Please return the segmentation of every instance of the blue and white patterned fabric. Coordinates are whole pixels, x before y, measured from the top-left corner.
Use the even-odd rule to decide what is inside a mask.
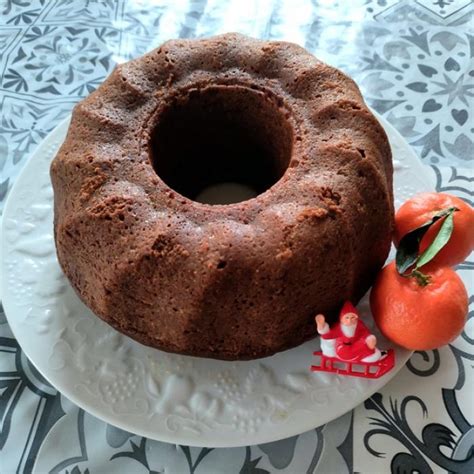
[[[474,4],[469,0],[357,0],[347,1],[319,0],[50,0],[0,0],[0,210],[24,163],[42,140],[69,112],[75,103],[95,89],[111,71],[114,65],[146,52],[169,38],[206,36],[231,30],[262,38],[291,40],[300,44],[325,61],[344,70],[357,81],[368,103],[398,129],[436,178],[436,189],[458,195],[473,205],[474,116]],[[326,425],[287,440],[256,446],[228,449],[191,448],[152,441],[110,426],[73,405],[44,380],[23,354],[8,327],[4,314],[0,311],[0,473],[161,473],[290,473],[317,472],[326,473],[439,472],[474,473],[474,312],[473,255],[457,269],[468,286],[471,310],[464,332],[454,343],[439,350],[416,353],[396,378],[354,411]]]

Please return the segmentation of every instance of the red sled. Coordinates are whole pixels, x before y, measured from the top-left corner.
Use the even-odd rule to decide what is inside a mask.
[[[314,356],[319,356],[320,360],[318,365],[311,365],[311,371],[329,372],[344,375],[373,379],[381,377],[393,368],[395,363],[395,355],[393,349],[389,349],[386,356],[382,359],[376,362],[368,363],[364,362],[346,361],[337,358],[324,356],[321,351],[312,352]]]

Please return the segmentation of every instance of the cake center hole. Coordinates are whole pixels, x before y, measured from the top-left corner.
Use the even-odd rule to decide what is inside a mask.
[[[212,86],[201,90],[195,89],[176,97],[174,102],[159,114],[151,139],[150,148],[151,159],[156,172],[168,186],[182,195],[193,200],[210,204],[229,204],[250,199],[266,191],[282,177],[290,162],[293,137],[292,127],[287,119],[288,113],[274,97],[246,87],[238,86]]]

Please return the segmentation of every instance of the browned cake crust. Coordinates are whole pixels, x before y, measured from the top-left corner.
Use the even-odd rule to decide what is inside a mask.
[[[302,48],[292,43],[259,41],[234,33],[201,40],[172,40],[144,56],[117,67],[99,89],[75,107],[66,140],[50,166],[55,200],[55,237],[59,263],[82,301],[106,322],[137,341],[166,351],[224,359],[248,359],[266,356],[297,345],[314,336],[314,314],[321,312],[333,318],[344,300],[358,301],[372,283],[389,252],[393,220],[392,174],[391,152],[385,132],[365,105],[356,84],[343,73],[324,64]],[[208,183],[237,178],[262,192],[256,198],[229,205],[205,205],[191,199]]]

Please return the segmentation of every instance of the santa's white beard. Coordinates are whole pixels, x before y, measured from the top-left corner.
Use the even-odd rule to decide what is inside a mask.
[[[357,325],[357,323],[350,325],[346,325],[342,324],[340,325],[342,333],[347,337],[352,337],[354,336]]]

